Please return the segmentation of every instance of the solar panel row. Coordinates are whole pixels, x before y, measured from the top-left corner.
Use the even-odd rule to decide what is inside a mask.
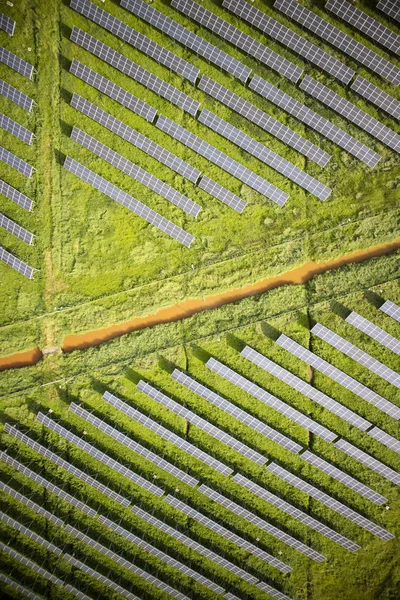
[[[162,13],[151,7],[146,3],[141,0],[122,0],[120,5],[168,35],[185,46],[219,67],[239,78],[241,81],[246,82],[251,73],[251,69],[242,63],[184,27]]]
[[[352,122],[387,146],[400,153],[400,135],[396,133],[376,119],[365,112],[323,84],[306,75],[300,84],[300,88],[347,119]]]
[[[5,115],[0,113],[0,127],[13,135],[24,142],[30,145],[32,142],[33,137],[33,133],[10,118]]]
[[[0,94],[7,98],[27,111],[31,111],[33,104],[33,100],[29,97],[18,90],[9,84],[2,80],[0,80]]]
[[[400,322],[400,307],[394,303],[388,300],[387,300],[380,306],[380,310],[397,321]]]
[[[29,279],[33,279],[35,269],[31,267],[27,264],[16,257],[0,245],[0,261],[2,261],[9,266],[15,270]]]
[[[16,23],[10,18],[2,13],[0,13],[0,29],[3,30],[11,36],[13,36],[15,29]]]
[[[350,323],[355,327],[390,350],[395,354],[400,355],[400,341],[379,327],[355,312],[353,311],[346,317],[346,321]]]
[[[168,201],[177,206],[189,214],[196,218],[201,210],[201,206],[192,201],[156,177],[140,167],[136,165],[75,126],[71,133],[71,138],[78,143],[109,163],[156,193]]]
[[[64,167],[69,171],[108,196],[131,211],[135,214],[189,248],[194,238],[194,237],[182,229],[143,204],[98,175],[71,158],[67,157],[64,163]]]
[[[264,464],[268,460],[260,454],[221,430],[204,419],[174,401],[144,381],[139,381],[137,388],[151,398],[160,404],[171,410],[176,414],[183,417],[185,420],[198,427],[213,437],[232,448],[244,456],[260,465]]]
[[[246,0],[223,0],[223,6],[259,29],[264,33],[292,50],[296,53],[335,77],[347,85],[355,74],[353,70],[320,48],[267,15],[255,7],[250,5]]]
[[[400,101],[394,98],[359,75],[351,85],[351,89],[383,110],[390,115],[397,119],[400,119]]]
[[[400,69],[378,54],[374,52],[356,40],[300,4],[295,0],[275,0],[274,7],[282,12],[323,39],[368,68],[396,85],[400,85]]]
[[[18,562],[32,570],[54,584],[59,586],[63,586],[64,582],[60,579],[56,577],[48,571],[15,550],[9,546],[0,542],[0,550],[5,553]]]
[[[203,109],[199,116],[199,121],[240,147],[272,168],[314,195],[323,201],[327,200],[332,190],[326,186],[262,144],[210,111]]]
[[[241,355],[270,374],[276,377],[280,380],[332,412],[345,420],[354,426],[364,431],[371,427],[371,423],[317,389],[269,359],[248,346],[241,351]]]
[[[4,47],[0,47],[0,61],[8,66],[15,71],[31,80],[33,75],[35,71],[34,67],[30,64],[17,56]]]
[[[126,24],[98,7],[87,0],[71,0],[70,7],[104,28],[132,46],[193,83],[195,83],[199,74],[199,69],[189,63]]]
[[[62,554],[61,550],[51,543],[46,540],[41,536],[37,534],[14,519],[3,513],[0,513],[0,520],[11,528],[15,529],[24,535],[28,537],[40,545],[58,555]]]
[[[4,584],[9,586],[16,591],[24,596],[33,600],[43,600],[43,598],[39,596],[24,586],[23,586],[11,578],[0,572],[0,579]]]
[[[33,167],[27,163],[22,159],[18,157],[9,151],[2,147],[0,147],[0,161],[1,161],[8,165],[22,174],[26,177],[30,178],[33,172]]]
[[[229,475],[234,471],[222,463],[208,454],[199,449],[153,420],[127,404],[112,394],[107,391],[103,395],[103,399],[115,408],[141,424],[155,433],[164,439],[170,442],[196,458],[203,461],[204,463],[225,475]]]
[[[28,211],[32,210],[33,203],[32,200],[8,184],[4,181],[0,179],[0,193],[7,197],[9,199],[23,208]]]
[[[249,87],[254,91],[296,118],[362,161],[372,168],[380,161],[381,157],[375,152],[326,119],[315,112],[257,75],[255,75],[250,82]]]
[[[390,16],[399,22],[400,22],[400,7],[398,4],[397,0],[379,0],[377,8],[386,14]]]
[[[202,189],[212,196],[216,198],[240,214],[242,213],[246,205],[246,202],[232,192],[206,176],[202,176],[199,183],[198,182],[198,187]]]
[[[361,10],[352,5],[345,0],[329,0],[324,7],[354,27],[357,31],[361,31],[376,42],[387,48],[396,54],[400,54],[400,36]]]
[[[199,154],[229,173],[241,181],[281,206],[285,203],[288,198],[288,194],[280,190],[275,186],[248,169],[199,137],[161,114],[157,121],[156,126]]]
[[[281,592],[277,590],[268,584],[264,582],[261,582],[257,584],[257,585],[260,589],[268,594],[277,600],[291,600],[288,596]]]
[[[0,227],[2,227],[7,231],[21,240],[28,244],[32,244],[34,238],[33,234],[28,231],[0,212]]]
[[[400,474],[373,457],[346,441],[340,438],[335,444],[335,446],[359,462],[363,464],[386,479],[400,486]]]
[[[191,0],[173,0],[170,5],[231,43],[267,66],[294,82],[298,81],[302,74],[302,69],[298,67],[242,31],[203,7]]]
[[[5,493],[26,506],[44,518],[51,521],[55,524],[61,526],[63,525],[63,521],[55,516],[45,509],[4,483],[0,481],[0,489]]]
[[[232,92],[215,81],[204,75],[201,79],[198,86],[201,90],[230,108],[253,123],[256,124],[266,131],[292,148],[311,159],[322,167],[326,166],[330,159],[330,155],[289,128],[242,98],[242,97]]]
[[[400,441],[378,428],[379,427],[375,427],[369,431],[369,435],[376,439],[389,448],[396,452],[400,454]]]
[[[117,52],[92,36],[74,26],[69,39],[101,59],[121,72],[125,74],[166,100],[195,116],[199,107],[199,102],[195,100],[158,77]]]

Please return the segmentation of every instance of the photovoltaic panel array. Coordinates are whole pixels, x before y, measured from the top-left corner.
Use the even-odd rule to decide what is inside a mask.
[[[98,175],[71,158],[67,157],[64,163],[64,167],[84,181],[105,194],[137,215],[178,241],[187,247],[193,242],[194,237],[182,229],[143,204]]]
[[[203,430],[210,435],[259,465],[264,465],[268,459],[257,452],[210,423],[171,399],[144,381],[139,381],[137,388],[155,401],[182,417],[187,421]]]
[[[188,389],[237,419],[246,425],[282,446],[290,451],[299,452],[302,448],[297,444],[250,414],[221,397],[179,370],[175,369],[172,374],[172,377]],[[211,363],[206,365],[211,369],[216,372],[225,376],[223,365],[214,359],[210,359]]]
[[[289,195],[256,174],[197,136],[163,115],[161,115],[157,121],[156,126],[199,154],[229,173],[241,181],[281,206],[285,203]]]
[[[337,438],[337,435],[314,421],[310,418],[293,408],[247,379],[243,377],[216,359],[210,358],[206,364],[206,366],[246,392],[291,420],[329,442]],[[296,453],[300,452],[303,449],[301,445],[286,439],[286,443],[280,442],[286,448]],[[274,441],[278,442],[280,434],[273,431],[277,437]]]
[[[250,491],[258,497],[272,504],[279,509],[293,518],[298,520],[317,532],[352,552],[359,550],[360,546],[330,528],[282,499],[272,494],[262,487],[243,476],[237,473],[233,478],[236,483]]]
[[[52,514],[48,511],[17,491],[0,481],[0,490],[15,499],[46,519],[50,520],[54,523],[60,526],[63,526],[63,521]]]
[[[103,399],[115,408],[152,431],[158,435],[206,464],[225,475],[229,476],[234,471],[222,463],[178,436],[155,421],[127,404],[112,394],[107,391],[103,394]]]
[[[28,244],[32,244],[34,238],[33,234],[28,231],[24,228],[19,225],[2,213],[0,211],[0,226],[10,233],[23,241]]]
[[[90,2],[87,0],[70,0],[70,7],[104,28],[146,55],[192,82],[195,83],[199,74],[199,69],[189,63],[126,24]]]
[[[71,105],[82,113],[138,148],[147,154],[194,183],[196,183],[201,174],[199,170],[193,167],[161,146],[101,109],[89,101],[74,93],[71,101]]]
[[[198,87],[213,98],[219,101],[250,121],[299,152],[312,160],[322,167],[326,166],[330,159],[330,155],[289,128],[238,95],[232,92],[215,81],[204,75],[201,79]]]
[[[272,463],[266,468],[271,472],[281,479],[315,499],[339,514],[355,523],[381,539],[386,540],[392,539],[395,536],[384,529],[345,505],[328,495],[276,464]]]
[[[74,127],[70,137],[75,141],[109,163],[145,186],[155,192],[168,201],[177,206],[193,217],[197,217],[201,210],[201,206],[192,201],[167,184],[163,182],[156,177],[117,153],[94,138],[76,127]]]
[[[7,98],[24,109],[29,112],[32,108],[33,104],[33,100],[29,97],[18,90],[9,84],[2,80],[0,80],[0,94]]]
[[[58,555],[62,554],[61,550],[51,543],[46,540],[41,536],[32,531],[19,522],[3,513],[0,513],[0,520],[4,523],[28,537],[45,548],[53,552]]]
[[[33,172],[33,167],[20,158],[15,155],[9,151],[2,147],[0,147],[0,160],[16,170],[22,174],[26,177],[30,178]]]
[[[307,450],[301,456],[303,460],[321,470],[334,479],[335,479],[374,503],[378,505],[384,504],[387,500],[385,497],[371,489],[364,484],[345,473],[333,465],[312,453]]]
[[[2,128],[27,144],[31,144],[33,137],[33,133],[10,118],[5,115],[0,113],[0,127]]]
[[[18,552],[12,548],[0,542],[0,550],[5,553],[18,562],[32,570],[54,584],[59,586],[63,586],[64,582],[60,579],[56,577],[48,571]]]
[[[352,84],[351,89],[390,115],[397,119],[400,119],[400,101],[396,99],[371,83],[359,75]]]
[[[356,40],[300,4],[295,0],[275,0],[274,7],[309,30],[313,33],[365,66],[396,85],[400,85],[400,69]]]
[[[34,273],[34,269],[16,257],[0,245],[0,260],[2,261],[15,270],[29,279],[33,279]]]
[[[196,116],[200,103],[158,77],[117,52],[92,36],[74,26],[71,33],[70,39],[78,45],[90,52],[118,70],[154,92],[159,96],[167,100],[192,115]]]
[[[303,70],[242,31],[203,7],[191,0],[172,0],[171,6],[210,30],[257,60],[267,66],[294,82],[298,81],[302,74]]]
[[[213,531],[222,536],[227,540],[233,543],[258,557],[266,563],[272,565],[282,572],[287,573],[293,569],[285,563],[279,560],[241,537],[192,508],[183,502],[172,496],[168,495],[165,499],[167,503],[186,514],[186,515],[202,524]]]
[[[306,75],[300,84],[300,88],[347,119],[352,122],[387,146],[400,153],[400,135],[396,133],[376,119],[365,112],[326,86],[312,78]]]
[[[275,527],[241,506],[203,484],[197,490],[247,521],[255,525],[267,533],[275,537],[283,542],[293,548],[317,562],[323,562],[326,558],[316,551],[310,548],[303,543]]]
[[[380,0],[378,3],[377,8],[383,12],[396,20],[400,23],[400,6],[397,0]]]
[[[4,584],[9,586],[15,590],[19,593],[31,600],[43,600],[43,597],[39,596],[33,592],[29,589],[23,586],[11,578],[0,572],[0,581]]]
[[[341,439],[335,443],[335,446],[353,458],[366,466],[388,480],[400,486],[400,474],[363,451],[357,448],[345,440]]]
[[[246,205],[246,202],[234,194],[232,192],[206,176],[202,176],[202,177],[198,185],[198,187],[202,189],[228,206],[240,214],[242,213]]]
[[[13,36],[15,29],[16,23],[10,18],[2,13],[0,13],[0,29],[3,30],[11,36]]]
[[[269,359],[247,345],[240,354],[253,363],[291,387],[350,423],[352,425],[363,431],[371,427],[371,423],[317,389]]]
[[[296,118],[362,161],[372,168],[379,162],[381,158],[378,154],[326,119],[257,75],[255,75],[250,82],[249,87],[257,93]]]
[[[116,101],[123,106],[146,119],[148,122],[153,122],[158,111],[129,92],[118,86],[85,65],[73,58],[69,71],[77,77]]]
[[[235,76],[243,82],[247,81],[251,73],[251,69],[205,40],[179,24],[174,20],[153,8],[141,0],[121,0],[121,6],[122,6],[193,51],[207,60]]]
[[[398,408],[390,402],[372,390],[368,388],[333,365],[310,351],[283,334],[276,340],[277,344],[318,370],[361,398],[388,414],[398,419]]]
[[[0,179],[0,193],[7,197],[9,199],[23,208],[28,211],[32,211],[33,201],[23,194],[8,184],[4,181]]]
[[[400,341],[379,327],[355,312],[353,311],[346,317],[346,321],[348,322],[361,331],[398,355],[400,355]]]
[[[374,427],[370,432],[369,430],[369,435],[383,444],[395,452],[400,453],[400,441],[383,431],[377,427]]]
[[[366,13],[351,4],[345,0],[329,0],[324,7],[354,27],[356,31],[360,31],[373,40],[395,53],[400,55],[400,36],[390,29],[386,27]]]
[[[317,46],[270,17],[255,7],[250,5],[246,0],[223,0],[223,7],[226,8],[260,30],[264,33],[292,50],[296,53],[338,79],[347,85],[351,80],[356,72]]]
[[[259,582],[256,586],[277,600],[292,600],[288,596],[281,592],[277,590],[265,582]]]
[[[113,427],[109,425],[89,412],[72,402],[68,408],[74,413],[118,442],[146,459],[154,464],[190,486],[194,487],[198,484],[198,480],[186,473],[172,464],[133,440]]]
[[[204,108],[199,115],[199,121],[240,147],[272,168],[314,195],[324,202],[331,194],[331,189],[326,186],[262,144],[221,118]]]
[[[311,330],[311,332],[362,365],[366,367],[372,372],[381,377],[398,388],[400,388],[400,375],[385,365],[368,354],[324,326],[317,323]],[[400,419],[400,408],[398,408],[398,414],[395,418]]]
[[[163,490],[157,486],[149,482],[129,469],[119,462],[113,459],[108,456],[63,427],[42,413],[37,413],[37,420],[50,429],[58,434],[66,440],[84,451],[115,471],[127,478],[142,488],[160,497],[164,494]]]
[[[27,62],[17,56],[5,48],[0,46],[0,61],[8,66],[15,71],[29,79],[31,79],[35,70],[33,66]]]
[[[387,300],[381,305],[380,310],[397,321],[400,322],[400,306],[399,306],[392,302],[388,300]]]

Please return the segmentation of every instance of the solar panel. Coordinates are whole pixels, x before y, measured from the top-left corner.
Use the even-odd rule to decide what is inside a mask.
[[[0,161],[4,162],[28,178],[32,175],[33,171],[33,167],[17,156],[4,148],[0,146]]]
[[[246,202],[234,194],[232,192],[206,176],[202,176],[202,177],[198,185],[198,187],[202,189],[228,206],[240,214],[242,213],[246,205]]]
[[[263,129],[292,148],[311,159],[322,167],[326,166],[330,159],[330,155],[292,130],[239,96],[216,82],[210,78],[204,75],[200,81],[198,87],[213,98],[219,101],[250,121]]]
[[[182,44],[207,60],[228,72],[240,79],[241,81],[246,82],[251,74],[251,69],[242,63],[184,27],[162,13],[158,11],[141,0],[121,0],[121,6],[125,8]]]
[[[244,0],[223,0],[223,7],[229,10],[260,30],[264,33],[292,50],[297,54],[308,60],[347,85],[353,77],[356,72],[317,46],[270,17]]]
[[[377,8],[394,19],[400,22],[400,7],[398,4],[397,0],[380,0],[378,3]]]
[[[0,450],[0,459],[22,473],[26,476],[62,499],[71,504],[80,510],[93,517],[97,515],[96,511],[89,507],[87,505],[50,482],[41,476],[8,455],[4,452]]]
[[[3,513],[0,513],[0,520],[7,525],[23,534],[42,546],[58,555],[62,554],[61,550],[53,544],[49,542],[42,537],[12,518],[7,515]]]
[[[210,358],[206,364],[206,366],[247,393],[303,427],[326,440],[330,442],[337,438],[337,435],[314,421],[305,415],[288,405],[231,369],[214,358]],[[302,450],[302,446],[282,436],[284,441],[279,442],[280,434],[272,430],[271,440],[273,439],[289,450],[297,453]],[[275,433],[276,439],[272,437]]]
[[[5,553],[18,562],[34,571],[46,579],[59,586],[63,586],[64,582],[58,578],[53,575],[48,571],[18,552],[12,548],[0,542],[0,550]]]
[[[334,479],[358,493],[372,502],[378,505],[384,504],[387,500],[384,496],[374,491],[367,486],[350,476],[321,458],[306,450],[302,455],[302,459],[324,472]]]
[[[16,257],[0,245],[0,260],[2,261],[15,270],[29,279],[33,279],[35,269],[34,269]]]
[[[157,121],[156,126],[199,154],[229,173],[241,181],[281,206],[285,203],[289,195],[254,173],[216,148],[161,114]]]
[[[390,402],[331,364],[313,353],[288,337],[282,334],[277,341],[278,345],[287,350],[316,369],[323,373],[344,387],[366,401],[373,405],[377,408],[398,419],[398,409]]]
[[[0,94],[9,99],[13,102],[21,107],[25,110],[29,112],[32,108],[33,104],[33,100],[29,97],[18,90],[9,84],[2,80],[0,80]]]
[[[175,477],[192,487],[198,485],[198,480],[178,468],[151,451],[131,439],[92,414],[74,403],[70,403],[69,409],[80,417],[105,433],[134,452],[138,454]]]
[[[302,74],[303,70],[242,31],[203,7],[191,0],[172,0],[171,6],[210,30],[243,51],[247,54],[255,58],[261,63],[269,67],[294,82],[298,81]]]
[[[0,481],[0,489],[8,495],[15,499],[29,508],[41,516],[57,525],[61,526],[63,525],[63,521],[55,516],[45,509],[22,494],[18,492],[6,484]]]
[[[340,417],[359,429],[364,431],[371,427],[371,423],[358,415],[346,407],[337,402],[325,394],[269,359],[248,346],[246,346],[240,354],[270,374],[276,377],[281,381],[285,383]]]
[[[390,115],[397,119],[400,119],[400,102],[359,75],[351,85],[351,89],[383,110]]]
[[[64,167],[69,171],[88,183],[134,213],[181,243],[189,248],[194,238],[194,237],[182,229],[132,197],[109,182],[85,167],[68,156],[64,163]]]
[[[246,457],[260,465],[266,464],[267,459],[263,456],[210,423],[171,399],[144,381],[139,381],[137,388],[151,398],[191,423],[230,447]]]
[[[0,581],[9,586],[24,596],[33,600],[43,600],[43,597],[39,596],[27,588],[18,583],[14,580],[2,573],[0,573]]]
[[[357,362],[368,368],[372,372],[381,377],[398,388],[400,388],[400,375],[368,354],[363,351],[343,338],[322,325],[317,323],[311,330],[311,332],[319,337],[335,348],[339,350]],[[400,407],[397,410],[397,418],[400,419]]]
[[[222,463],[178,436],[150,418],[128,405],[112,394],[107,391],[103,394],[103,399],[117,409],[171,443],[225,475],[229,475],[234,471]]]
[[[236,483],[250,491],[258,497],[272,504],[280,510],[301,522],[322,535],[346,549],[352,552],[359,550],[360,546],[333,530],[329,527],[307,514],[280,498],[272,494],[262,487],[243,476],[237,473],[233,478]]]
[[[394,303],[388,300],[387,300],[381,305],[380,310],[397,321],[400,322],[400,307]]]
[[[365,163],[372,168],[378,163],[381,158],[378,154],[323,117],[313,111],[301,103],[257,75],[255,75],[249,83],[249,87],[257,93],[310,127],[316,131]]]
[[[165,48],[93,4],[87,0],[70,0],[70,7],[91,20],[124,41],[166,67],[192,82],[195,83],[199,74],[199,69],[195,67],[186,61]]]
[[[377,120],[326,86],[312,78],[306,75],[300,84],[300,88],[353,123],[387,146],[400,153],[400,136]]]
[[[325,557],[296,539],[273,526],[253,513],[232,501],[203,484],[197,490],[213,500],[239,516],[258,527],[269,534],[274,536],[288,545],[317,562],[323,562]]]
[[[355,7],[345,0],[328,0],[325,9],[329,10],[359,31],[363,32],[368,37],[395,53],[400,55],[400,36],[361,10]]]
[[[2,128],[27,144],[31,144],[34,134],[30,131],[13,120],[5,115],[0,113],[0,127]]]
[[[29,232],[25,229],[16,223],[0,212],[0,227],[2,227],[7,231],[13,235],[17,237],[28,244],[32,244],[34,238],[33,234]]]
[[[221,118],[204,108],[199,115],[199,121],[237,145],[275,170],[311,193],[323,201],[327,199],[331,193],[331,189],[326,186],[262,144]]]
[[[178,561],[132,533],[104,516],[100,515],[98,519],[99,521],[111,530],[115,532],[120,536],[141,548],[146,552],[156,557],[165,563],[202,584],[217,593],[223,593],[225,589],[195,571],[189,567]]]
[[[118,70],[154,92],[159,96],[167,100],[190,114],[196,116],[200,103],[192,98],[122,55],[115,51],[92,36],[77,28],[73,27],[70,38],[74,42]]]
[[[211,403],[261,434],[267,438],[270,439],[285,448],[296,453],[302,450],[301,446],[264,423],[247,412],[236,406],[191,378],[179,370],[175,369],[171,376],[177,381],[193,392],[199,395]],[[228,379],[225,371],[226,367],[214,359],[210,359],[206,366]]]
[[[371,436],[395,452],[400,453],[400,441],[383,431],[377,427],[375,427],[367,433]]]
[[[119,462],[113,459],[108,456],[63,427],[42,413],[38,413],[37,416],[38,421],[71,443],[87,453],[115,471],[127,478],[142,488],[160,497],[164,494],[163,490],[157,486],[149,482]]]
[[[275,0],[274,7],[317,35],[357,61],[396,85],[400,84],[400,69],[356,40],[314,13],[301,5],[295,0]]]
[[[146,103],[129,92],[120,87],[80,62],[73,58],[69,71],[78,78],[85,82],[128,109],[144,118],[149,122],[153,122],[157,114],[157,110]]]
[[[6,423],[5,426],[4,431],[15,438],[23,442],[23,443],[54,463],[67,471],[87,484],[113,500],[123,506],[129,506],[131,502],[106,486],[97,481],[93,478],[75,467],[54,453],[47,449],[16,429],[15,427]]]
[[[26,210],[31,211],[33,205],[33,201],[23,194],[8,184],[4,181],[0,179],[0,193]]]
[[[177,206],[192,216],[196,218],[201,210],[201,206],[194,202],[147,171],[138,166],[95,139],[78,128],[74,126],[70,138],[95,154],[156,193],[168,201]]]
[[[398,340],[382,329],[353,311],[347,316],[346,321],[350,323],[355,327],[393,352],[398,355],[400,355],[400,340]]]
[[[257,587],[269,594],[269,595],[277,600],[291,600],[288,596],[272,587],[268,584],[264,582],[257,583]]]
[[[30,64],[17,56],[4,47],[0,47],[0,61],[15,71],[31,80],[33,75],[35,71],[34,67]]]
[[[165,498],[165,501],[191,518],[201,523],[201,524],[222,536],[227,540],[253,554],[268,564],[273,566],[282,572],[286,573],[292,570],[290,566],[252,544],[246,540],[210,519],[176,498],[170,495]]]
[[[199,170],[193,167],[161,146],[119,120],[115,118],[92,103],[75,93],[71,100],[71,105],[79,111],[95,121],[141,150],[147,154],[194,183],[196,183],[201,174]]]
[[[366,466],[388,480],[400,486],[400,474],[366,453],[362,451],[343,439],[339,439],[335,444],[335,446],[353,458]]]
[[[76,597],[80,600],[93,600],[92,598],[78,590],[73,586],[69,584],[65,585],[64,586],[65,590],[67,591]]]
[[[345,505],[335,499],[276,464],[272,463],[266,467],[271,472],[281,479],[315,499],[344,517],[350,520],[379,538],[385,540],[391,539],[395,536],[384,529]]]
[[[7,33],[11,36],[13,36],[15,29],[16,23],[10,18],[2,13],[0,13],[0,29],[4,30]]]

